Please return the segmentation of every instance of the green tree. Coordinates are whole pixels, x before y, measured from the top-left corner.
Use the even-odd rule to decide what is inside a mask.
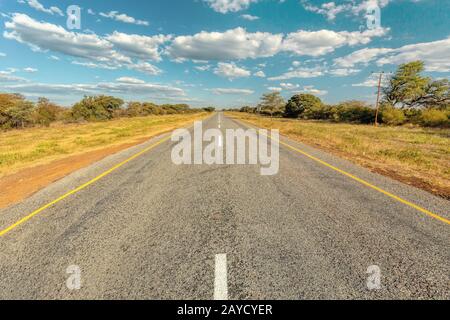
[[[447,79],[434,81],[428,77],[425,77],[420,74],[424,71],[424,63],[421,61],[413,61],[413,62],[402,64],[395,73],[389,80],[388,85],[383,89],[384,101],[394,106],[399,106],[404,108],[431,107],[441,107],[450,103],[449,82]]]
[[[284,112],[285,104],[285,102],[283,98],[280,94],[279,92],[274,92],[265,94],[261,97],[261,101],[258,106],[262,113],[270,114],[271,117],[275,114]]]
[[[27,124],[28,125],[32,122],[31,117],[33,111],[34,105],[33,103],[25,100],[17,100],[13,106],[8,108],[6,112],[9,117],[9,126],[16,128],[20,127],[24,128]]]
[[[315,110],[323,108],[323,104],[319,97],[309,94],[299,94],[293,96],[288,102],[286,106],[284,115],[289,118],[296,118],[301,117],[305,114],[311,114]]]
[[[55,104],[50,102],[47,98],[39,98],[35,109],[32,115],[32,119],[34,123],[46,126],[49,126],[51,122],[56,121],[61,116],[64,111],[63,109]]]
[[[76,120],[80,120],[95,121],[112,119],[114,117],[115,111],[120,109],[124,102],[122,99],[117,98],[109,96],[99,95],[101,96],[85,96],[84,99],[77,103],[72,107],[72,117]]]
[[[391,105],[386,104],[381,107],[381,116],[382,122],[388,125],[400,125],[406,122],[406,117],[404,112],[402,109],[396,108]]]
[[[26,100],[25,101],[25,97],[19,94],[10,94],[4,93],[0,95],[0,126],[3,128],[13,128],[24,127],[31,124],[31,115],[34,108],[34,104]]]
[[[375,122],[375,109],[370,107],[364,101],[350,100],[352,101],[347,101],[340,103],[336,106],[334,110],[335,114],[334,115],[334,119],[338,121],[345,122],[360,123],[367,124]]]

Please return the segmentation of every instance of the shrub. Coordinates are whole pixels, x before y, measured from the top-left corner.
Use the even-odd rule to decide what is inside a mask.
[[[394,125],[392,126],[404,124],[406,120],[406,117],[404,111],[402,110],[389,105],[388,105],[381,108],[381,118],[382,122],[388,125]]]
[[[367,106],[366,102],[356,101],[348,101],[342,103],[338,105],[334,108],[334,113],[333,117],[335,121],[367,124],[375,122],[375,116],[376,110]]]
[[[441,110],[435,109],[430,109],[422,111],[420,118],[420,123],[425,126],[432,127],[436,127],[443,126],[447,127],[450,126],[450,121],[449,117],[450,113]]]
[[[4,128],[4,129],[24,127],[32,124],[32,119],[31,115],[33,111],[34,106],[32,102],[27,101],[22,95],[16,94],[0,94],[0,127]]]
[[[302,117],[304,112],[306,117],[313,116],[316,111],[320,110],[323,106],[322,101],[317,97],[313,95],[309,94],[300,94],[298,95],[294,95],[288,102],[285,109],[284,116],[290,118],[295,118]]]
[[[123,100],[114,97],[101,95],[99,96],[89,96],[84,97],[84,99],[77,103],[72,107],[72,116],[74,120],[80,120],[95,121],[108,120],[113,118],[115,110],[118,110],[124,104]]]
[[[50,126],[50,123],[63,118],[64,109],[52,103],[46,98],[39,98],[38,102],[31,116],[33,123],[46,126]]]
[[[240,108],[239,112],[240,110],[240,112],[251,113],[256,113],[257,109],[257,108],[252,107],[248,106],[243,106],[245,107]]]

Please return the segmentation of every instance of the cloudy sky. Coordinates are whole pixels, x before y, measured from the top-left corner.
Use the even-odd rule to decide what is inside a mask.
[[[159,103],[188,103],[194,106],[212,105],[225,107],[255,104],[262,93],[279,90],[286,99],[298,92],[312,93],[331,103],[351,99],[374,101],[375,82],[371,73],[382,70],[389,72],[401,63],[417,59],[425,60],[428,75],[441,78],[450,78],[450,0],[344,0],[335,2],[310,0],[111,0],[107,1],[47,0],[0,0],[0,91],[19,92],[34,100],[41,95],[68,106],[86,94],[110,94],[129,100],[152,101]],[[376,3],[381,9],[381,27],[367,28],[367,8]],[[67,8],[75,4],[81,8],[81,29],[69,29]]]

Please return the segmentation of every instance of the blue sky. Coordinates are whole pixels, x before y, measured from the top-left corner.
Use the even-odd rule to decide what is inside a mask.
[[[438,78],[450,78],[450,1],[436,0],[353,0],[334,1],[290,0],[130,0],[124,1],[0,0],[0,91],[22,93],[32,100],[43,95],[58,103],[69,106],[84,95],[105,94],[121,97],[126,100],[149,101],[160,103],[187,103],[193,106],[233,107],[257,103],[263,92],[278,91],[286,98],[302,92],[316,94],[329,103],[352,99],[374,102],[375,82],[371,71],[393,71],[398,64],[417,59],[425,60],[428,75]],[[81,7],[81,30],[67,28],[67,8],[70,4]],[[367,8],[376,4],[381,10],[381,25],[372,29],[367,26]]]

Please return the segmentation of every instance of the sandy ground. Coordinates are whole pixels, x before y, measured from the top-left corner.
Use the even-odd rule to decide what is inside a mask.
[[[25,169],[13,174],[5,176],[0,179],[0,208],[5,208],[26,198],[48,185],[66,176],[75,171],[98,161],[110,155],[133,146],[140,144],[151,138],[151,137],[137,139],[132,142],[108,147],[71,156],[45,164]]]

